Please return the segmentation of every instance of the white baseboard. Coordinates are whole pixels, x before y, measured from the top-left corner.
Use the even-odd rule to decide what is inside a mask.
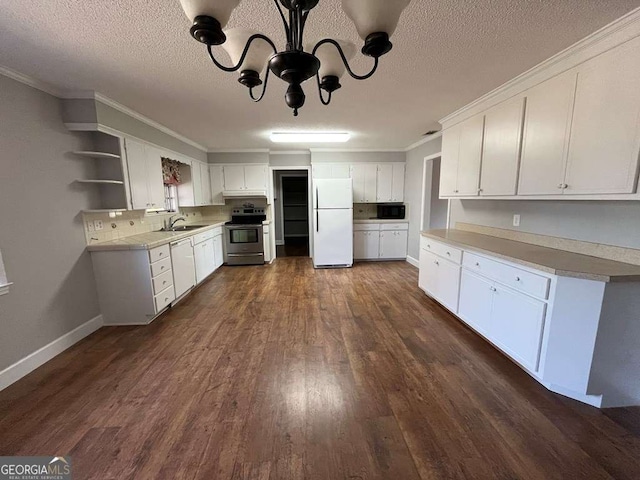
[[[419,261],[414,258],[410,256],[407,256],[406,259],[407,262],[413,266],[417,268],[419,268]]]
[[[0,372],[0,391],[19,380],[64,351],[103,326],[103,320],[102,315],[98,315],[85,323],[41,348],[1,371]]]

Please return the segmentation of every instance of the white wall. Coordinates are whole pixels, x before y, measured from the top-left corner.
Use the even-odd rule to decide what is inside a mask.
[[[0,232],[0,245],[9,281],[14,282],[9,294],[0,296],[0,371],[98,315],[99,309],[90,255],[86,251],[80,211],[90,206],[91,189],[96,187],[73,184],[74,180],[90,173],[87,160],[70,155],[71,151],[89,147],[90,133],[69,133],[62,123],[62,105],[59,99],[0,75],[0,165],[0,205],[2,209]]]
[[[405,202],[408,206],[409,220],[408,247],[408,255],[417,260],[419,257],[419,244],[421,217],[422,187],[423,179],[424,157],[441,152],[441,137],[436,138],[423,144],[406,153],[405,196]],[[431,198],[431,187],[433,180],[430,175],[426,184],[429,189],[426,197]]]
[[[486,200],[451,200],[451,227],[458,221],[500,228],[560,237],[632,248],[640,248],[640,202],[624,201],[528,201],[512,200],[508,201]],[[521,227],[512,227],[513,214],[521,214]]]
[[[311,154],[311,159],[312,163],[358,163],[362,162],[373,163],[398,162],[405,162],[405,152],[319,152],[313,151]]]
[[[208,153],[208,163],[221,163],[225,164],[234,163],[263,163],[261,164],[269,163],[269,151],[259,152],[220,152]]]
[[[280,153],[275,153],[273,152],[269,154],[269,162],[270,166],[276,166],[280,167],[285,166],[309,166],[311,163],[311,152],[287,153],[286,154]]]

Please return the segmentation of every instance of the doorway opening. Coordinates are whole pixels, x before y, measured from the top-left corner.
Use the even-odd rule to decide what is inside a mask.
[[[305,170],[279,170],[274,172],[274,178],[275,196],[274,201],[275,207],[276,257],[292,256],[303,256],[308,257],[310,252],[309,239],[309,189],[308,178],[309,172]]]

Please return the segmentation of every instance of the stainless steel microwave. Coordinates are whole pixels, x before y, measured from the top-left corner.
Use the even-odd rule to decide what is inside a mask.
[[[406,212],[405,205],[401,204],[377,204],[377,219],[405,219],[405,214]]]

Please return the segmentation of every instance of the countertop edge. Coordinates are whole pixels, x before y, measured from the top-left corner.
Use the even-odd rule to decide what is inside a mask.
[[[172,243],[172,242],[187,238],[224,225],[225,221],[220,222],[204,226],[200,228],[184,232],[174,235],[169,238],[164,239],[148,243],[133,243],[129,244],[125,243],[111,243],[107,242],[89,245],[85,249],[90,252],[115,251],[138,250],[148,250]],[[146,232],[150,234],[155,232]]]
[[[432,234],[426,231],[422,231],[420,235],[439,241],[468,250],[488,255],[505,260],[546,273],[558,276],[597,281],[607,283],[640,281],[640,276],[634,275],[619,275],[615,276],[595,274],[557,269],[552,267],[531,262],[525,260],[478,247]],[[522,244],[529,245],[523,242],[518,242],[514,240],[500,239]],[[488,236],[490,235],[476,234],[479,235]],[[543,249],[549,247],[539,247]]]

